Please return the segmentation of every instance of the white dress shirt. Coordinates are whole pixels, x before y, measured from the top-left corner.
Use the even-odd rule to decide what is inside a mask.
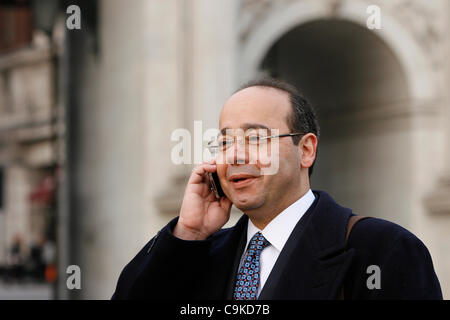
[[[270,244],[262,250],[260,258],[260,285],[257,294],[258,297],[277,259],[293,230],[298,222],[314,201],[315,197],[310,188],[308,192],[278,215],[262,230],[259,229],[248,219],[247,238],[247,244],[245,248],[247,248],[251,239],[257,232],[261,232],[265,239],[269,241]],[[247,250],[244,250],[241,259],[241,265],[245,255]]]

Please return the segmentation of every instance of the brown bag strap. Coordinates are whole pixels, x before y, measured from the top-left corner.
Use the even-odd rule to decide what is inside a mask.
[[[370,217],[364,216],[354,215],[349,218],[346,232],[346,236],[345,239],[347,244],[348,240],[348,239],[352,229],[356,223],[364,219],[369,218]],[[344,300],[344,286],[342,286],[338,296],[339,301],[340,300]]]
[[[346,241],[348,241],[349,236],[354,225],[361,220],[368,218],[369,217],[364,216],[354,215],[349,218],[347,227],[346,236]]]

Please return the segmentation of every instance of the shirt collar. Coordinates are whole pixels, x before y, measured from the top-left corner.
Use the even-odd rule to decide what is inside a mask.
[[[261,232],[274,248],[281,252],[291,233],[298,222],[314,201],[315,197],[310,188],[307,193],[275,217],[263,230],[259,230],[251,221],[250,219],[248,220],[247,237],[247,246],[254,234],[258,232]]]

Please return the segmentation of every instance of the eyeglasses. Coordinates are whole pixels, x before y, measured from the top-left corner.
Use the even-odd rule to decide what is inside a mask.
[[[244,141],[246,145],[253,145],[258,146],[269,141],[269,139],[286,137],[291,136],[302,136],[306,133],[288,133],[286,134],[266,136],[262,136],[257,134],[252,134],[244,136],[244,139],[240,139],[242,144]],[[237,136],[229,137],[231,136],[221,136],[215,141],[210,141],[207,146],[207,147],[212,154],[214,154],[219,151],[224,151],[228,149],[233,146]]]

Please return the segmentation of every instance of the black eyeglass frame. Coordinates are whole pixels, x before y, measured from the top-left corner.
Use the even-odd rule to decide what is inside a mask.
[[[275,138],[279,138],[291,136],[297,136],[301,135],[303,136],[307,134],[305,133],[289,133],[285,134],[275,135],[259,137],[259,140],[263,140]],[[209,152],[214,152],[210,149],[219,149],[220,146],[218,145],[212,145],[210,144],[214,141],[210,141],[207,146],[207,148],[211,151]],[[226,148],[227,149],[231,147],[231,145]],[[233,144],[235,140],[236,139],[233,139]]]

